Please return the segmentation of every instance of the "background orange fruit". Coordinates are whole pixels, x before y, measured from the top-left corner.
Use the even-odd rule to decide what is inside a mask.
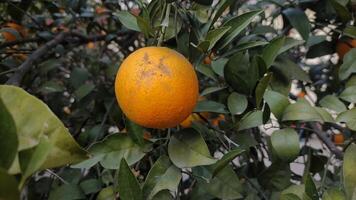
[[[26,31],[23,26],[20,25],[12,22],[11,22],[4,24],[4,28],[9,28],[13,29],[17,31],[22,38],[26,37]],[[5,31],[1,33],[5,39],[5,41],[9,42],[14,41],[17,39],[15,35],[14,34],[10,32]]]
[[[335,144],[340,145],[344,143],[344,136],[341,132],[340,134],[337,134],[333,135],[333,139]]]
[[[186,58],[176,51],[163,47],[146,47],[137,50],[128,56],[121,65],[117,74],[115,84],[115,91],[118,102],[122,110],[129,119],[145,127],[154,128],[164,128],[173,127],[177,125],[190,115],[196,104],[199,93],[198,82],[196,74],[193,67]]]
[[[202,118],[208,119],[210,117],[210,113],[206,112],[201,112],[203,113],[193,113],[190,115],[182,122],[179,124],[184,128],[186,128],[191,127],[191,126],[193,122],[202,122],[206,121]]]
[[[214,126],[219,126],[219,125],[221,121],[225,121],[225,116],[223,114],[219,114],[218,117],[214,118],[211,120],[211,124]]]
[[[337,44],[336,47],[336,51],[338,54],[341,60],[342,58],[343,60],[344,55],[353,48],[355,48],[356,46],[356,39],[348,39],[344,40],[340,40]]]

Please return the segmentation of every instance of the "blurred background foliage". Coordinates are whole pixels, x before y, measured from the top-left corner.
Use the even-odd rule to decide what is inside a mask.
[[[356,148],[354,144],[356,128],[356,34],[355,19],[356,2],[352,0],[156,0],[149,1],[111,0],[7,0],[0,2],[0,84],[0,118],[0,199],[192,199],[354,199],[356,183]],[[160,130],[141,127],[126,119],[117,104],[114,93],[114,80],[121,61],[139,47],[162,45],[176,50],[189,59],[196,69],[199,80],[201,97],[193,114],[178,127]]]

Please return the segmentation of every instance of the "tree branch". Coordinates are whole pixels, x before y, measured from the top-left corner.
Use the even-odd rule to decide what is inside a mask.
[[[65,37],[65,36],[69,34],[68,32],[64,32],[60,33],[51,40],[41,47],[37,49],[34,53],[29,56],[27,60],[20,65],[17,70],[9,79],[5,84],[16,85],[18,86],[22,80],[23,76],[28,72],[36,61],[41,57],[46,54],[49,50],[53,48],[63,41],[64,41]]]
[[[38,42],[44,40],[41,38],[28,38],[26,39],[18,40],[7,42],[1,43],[0,45],[0,49],[7,48],[5,47],[9,47],[20,44],[35,42]]]
[[[62,32],[58,34],[51,40],[46,43],[40,47],[30,55],[28,56],[27,60],[20,65],[15,72],[8,80],[6,84],[19,86],[22,80],[24,75],[31,69],[34,64],[38,61],[52,49],[56,47],[59,44],[66,42],[67,39],[71,39],[76,40],[72,42],[86,43],[92,41],[99,41],[104,40],[106,39],[106,35],[99,35],[87,36],[78,32],[74,31],[70,32]],[[131,33],[132,32],[120,32],[116,34],[119,35],[123,35]]]
[[[313,130],[319,138],[328,148],[334,155],[335,153],[336,158],[342,159],[343,157],[343,152],[339,149],[336,146],[330,139],[330,138],[327,137],[325,132],[323,132],[321,124],[316,122],[311,122],[310,125],[311,126]]]

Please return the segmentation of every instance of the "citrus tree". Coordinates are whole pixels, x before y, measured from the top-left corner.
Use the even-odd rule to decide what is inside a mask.
[[[8,0],[0,2],[0,145],[0,199],[70,199],[124,200],[165,199],[246,199],[331,200],[356,199],[356,107],[356,53],[355,0],[175,0],[118,0],[71,0],[61,1]]]

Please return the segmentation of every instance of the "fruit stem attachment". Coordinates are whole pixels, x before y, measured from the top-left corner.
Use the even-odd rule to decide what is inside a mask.
[[[162,20],[161,27],[162,27],[160,32],[160,36],[157,43],[157,46],[161,46],[164,39],[165,31],[166,33],[166,28],[168,27],[169,23],[170,14],[171,8],[171,4],[168,4],[166,8],[166,11],[164,19]]]

